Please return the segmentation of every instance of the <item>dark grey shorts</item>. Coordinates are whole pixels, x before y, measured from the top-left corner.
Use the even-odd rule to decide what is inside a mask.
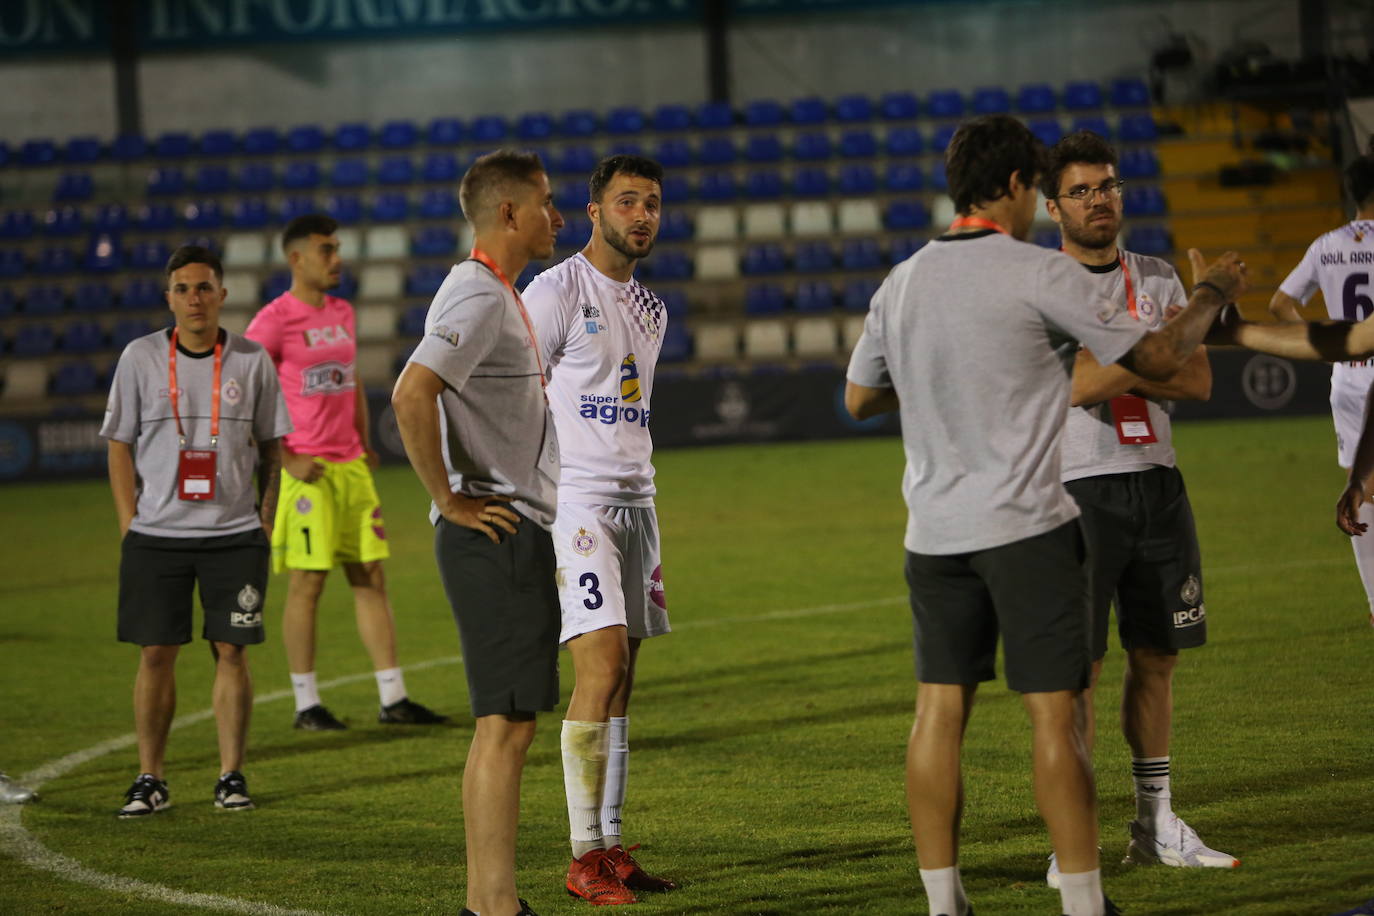
[[[1115,603],[1119,638],[1124,649],[1145,648],[1168,651],[1201,646],[1206,642],[1206,613],[1204,605],[1200,553],[1194,520],[1181,473],[1175,468],[1157,467],[1147,471],[1090,477],[1068,482],[1065,486],[1079,504],[1090,554],[1094,617],[1093,658],[1102,659],[1107,649],[1110,607]]]
[[[551,534],[526,518],[521,521],[514,535],[505,534],[497,545],[480,532],[440,519],[436,526],[435,549],[440,575],[459,631],[472,708],[474,716],[524,714],[554,709],[559,700],[558,657],[561,616],[556,584],[556,569]]]
[[[237,645],[259,644],[264,640],[263,610],[271,548],[261,528],[247,532],[219,537],[174,538],[128,532],[121,545],[117,639],[144,646],[184,644],[192,640],[193,592],[198,584],[204,615],[202,638]]]
[[[1090,606],[1084,540],[1076,519],[1044,534],[985,550],[953,555],[929,555],[907,552],[906,571],[913,617],[917,677],[921,682],[970,685],[996,678],[995,660],[998,637],[1002,638],[1008,687],[1023,693],[1087,688],[1090,669]]]

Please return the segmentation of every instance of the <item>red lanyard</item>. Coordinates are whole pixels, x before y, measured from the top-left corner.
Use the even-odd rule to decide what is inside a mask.
[[[1004,234],[1009,234],[1001,224],[982,217],[959,217],[950,224],[950,231],[962,228],[972,228],[989,229]]]
[[[1129,268],[1126,263],[1123,255],[1119,251],[1118,256],[1118,262],[1122,270],[1129,313],[1133,319],[1138,319],[1138,312],[1133,282]]]
[[[474,246],[470,252],[470,257],[490,269],[512,294],[515,299],[521,316],[529,334],[539,372],[541,387],[546,386],[546,380],[539,351],[538,341],[531,321],[520,296],[504,273],[492,258],[485,252]]]
[[[181,442],[184,448],[186,438],[179,413],[178,404],[177,369],[177,347],[178,329],[174,327],[171,336],[169,350],[169,397]],[[220,395],[223,345],[221,340],[217,338],[214,350],[212,403],[211,446],[216,445],[219,431],[220,415]]]

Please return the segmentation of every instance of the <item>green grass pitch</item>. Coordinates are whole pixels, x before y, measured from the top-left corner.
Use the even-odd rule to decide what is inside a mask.
[[[650,868],[682,879],[682,889],[638,905],[638,914],[926,913],[901,796],[903,755],[915,692],[901,562],[900,442],[880,440],[669,451],[657,456],[667,593],[676,633],[645,645],[631,717],[632,758],[626,835]],[[1122,655],[1110,652],[1098,707],[1098,771],[1106,888],[1128,914],[1327,914],[1374,895],[1374,635],[1346,539],[1334,528],[1332,507],[1341,486],[1328,419],[1183,424],[1176,434],[1202,540],[1211,644],[1183,655],[1176,678],[1174,805],[1209,843],[1242,859],[1239,870],[1191,872],[1119,865],[1132,808],[1128,753],[1115,724]],[[456,717],[452,728],[393,729],[375,725],[376,695],[342,578],[332,578],[323,605],[318,670],[329,706],[353,724],[346,733],[293,732],[284,655],[275,626],[251,658],[258,696],[246,769],[258,811],[225,815],[211,805],[217,761],[212,721],[203,718],[173,732],[168,757],[174,808],[144,822],[112,817],[138,765],[132,745],[97,754],[44,784],[40,803],[0,813],[0,913],[186,913],[191,893],[235,898],[239,912],[456,913],[464,898],[457,788],[470,730],[457,638],[433,565],[424,494],[406,467],[379,475],[393,551],[387,570],[411,695]],[[7,540],[0,583],[1,768],[18,777],[130,733],[135,650],[113,640],[117,555],[114,513],[101,481],[0,489]],[[1048,842],[1034,808],[1028,779],[1029,729],[1017,698],[996,682],[981,689],[964,758],[968,797],[961,868],[974,905],[984,915],[1059,913],[1057,895],[1042,885]],[[561,890],[568,854],[556,714],[543,716],[525,775],[518,876],[521,892],[543,916],[585,911]],[[199,642],[182,651],[179,713],[188,717],[209,707],[209,651]],[[285,586],[276,578],[268,594],[269,621],[280,607]],[[35,854],[64,875],[25,864]]]

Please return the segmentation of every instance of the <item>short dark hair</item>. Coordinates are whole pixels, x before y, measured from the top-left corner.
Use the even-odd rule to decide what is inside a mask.
[[[653,159],[637,155],[620,154],[609,156],[601,160],[589,178],[589,201],[600,203],[606,187],[618,173],[645,178],[659,184],[661,192],[664,171],[661,165]]]
[[[538,175],[546,171],[541,158],[534,152],[503,148],[486,154],[477,158],[464,174],[459,187],[459,198],[462,211],[469,222],[476,224],[484,214],[483,211],[492,206],[502,191],[513,182],[533,183]]]
[[[1114,148],[1101,135],[1089,130],[1081,129],[1063,137],[1049,150],[1047,164],[1041,178],[1040,189],[1045,198],[1052,199],[1059,195],[1059,185],[1064,171],[1071,165],[1077,163],[1117,166],[1118,157]]]
[[[315,234],[326,236],[334,235],[337,231],[339,226],[338,221],[324,214],[318,213],[312,213],[299,216],[290,221],[282,233],[281,246],[284,251],[294,242],[301,239],[306,239]]]
[[[170,281],[171,275],[177,270],[189,264],[201,263],[209,266],[215,275],[217,281],[222,283],[223,277],[223,271],[222,264],[218,256],[209,249],[198,245],[182,245],[173,251],[166,264],[165,271],[166,278]]]
[[[1374,136],[1371,136],[1367,152],[1353,160],[1345,171],[1345,179],[1348,190],[1357,208],[1362,208],[1371,202],[1374,197]]]
[[[1045,168],[1045,145],[1020,121],[1007,115],[987,115],[960,124],[945,152],[948,192],[958,213],[968,213],[975,205],[997,200],[1011,193],[1010,178],[1012,172],[1019,172],[1022,182],[1033,187]]]

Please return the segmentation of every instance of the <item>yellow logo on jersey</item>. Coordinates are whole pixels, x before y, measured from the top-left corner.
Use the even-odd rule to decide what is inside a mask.
[[[634,353],[629,353],[620,366],[621,376],[620,390],[622,402],[638,402],[641,398],[641,394],[639,382],[639,376]]]

